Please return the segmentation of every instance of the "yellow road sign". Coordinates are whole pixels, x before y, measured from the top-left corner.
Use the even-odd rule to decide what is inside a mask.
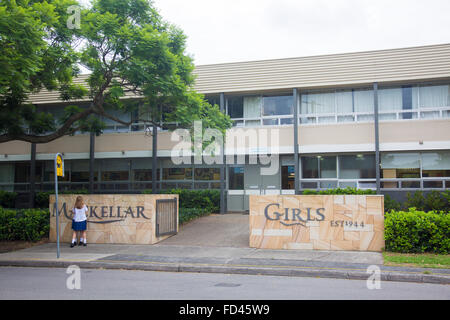
[[[57,176],[62,177],[64,177],[64,165],[62,156],[59,153],[56,158],[56,170]]]

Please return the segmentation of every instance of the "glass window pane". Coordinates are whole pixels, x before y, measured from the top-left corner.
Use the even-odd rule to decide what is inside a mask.
[[[284,190],[291,189],[295,189],[295,184],[294,186],[295,180],[295,175],[294,166],[282,166],[282,189]]]
[[[101,167],[101,177],[102,181],[121,181],[129,179],[129,159],[106,159],[102,160]]]
[[[418,153],[382,153],[381,156],[381,163],[382,173],[381,171],[382,178],[420,178],[420,159]]]
[[[302,178],[319,178],[318,165],[318,158],[316,157],[301,157],[302,169]]]
[[[229,170],[229,190],[243,190],[244,188],[244,168],[242,167],[230,167]]]
[[[419,86],[419,99],[421,108],[432,108],[450,106],[450,85],[429,85],[427,86]]]
[[[322,93],[310,93],[302,94],[301,97],[302,101],[301,106],[301,111],[300,109],[301,114],[312,114],[331,113],[335,113],[335,92],[324,92]]]
[[[339,156],[339,179],[360,179],[375,178],[375,156],[368,154],[359,154],[357,155],[349,155]]]
[[[353,94],[354,102],[354,111],[357,112],[368,112],[373,113],[374,109],[374,99],[373,90],[371,89],[363,89],[359,90],[354,90]]]
[[[450,177],[450,153],[448,150],[443,152],[422,153],[422,177]]]
[[[259,118],[261,115],[261,99],[260,95],[255,97],[244,97],[243,100],[243,109],[244,107],[243,114],[244,118]]]
[[[354,112],[353,96],[352,91],[348,90],[344,91],[337,91],[336,94],[336,111],[338,114],[345,113],[350,113]]]
[[[195,168],[194,173],[194,179],[197,180],[220,180],[220,168]]]
[[[380,111],[402,110],[403,105],[402,102],[402,89],[400,88],[387,88],[378,90],[379,108]]]
[[[336,156],[321,156],[319,157],[320,165],[319,163],[320,169],[320,178],[336,178],[337,176],[336,163]]]
[[[244,101],[243,97],[229,97],[227,102],[228,104],[228,115],[232,118],[243,118],[243,101]]]
[[[293,96],[274,96],[272,97],[263,97],[263,116],[278,115],[288,115],[293,114]]]
[[[163,180],[191,180],[192,178],[192,169],[190,168],[163,168]]]

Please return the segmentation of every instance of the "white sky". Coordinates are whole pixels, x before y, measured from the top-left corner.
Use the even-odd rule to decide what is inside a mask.
[[[182,28],[187,36],[188,52],[194,57],[196,65],[253,60],[271,59],[394,48],[435,44],[450,43],[450,0],[154,0],[154,4],[159,10],[164,19]]]

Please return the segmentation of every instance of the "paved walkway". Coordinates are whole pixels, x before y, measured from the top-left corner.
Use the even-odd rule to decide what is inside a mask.
[[[249,214],[227,214],[223,215],[217,214],[212,214],[212,215],[200,218],[180,227],[179,233],[161,242],[161,244],[168,245],[181,245],[194,246],[217,247],[229,247],[248,248],[249,244]]]
[[[191,272],[248,274],[261,275],[272,275],[364,279],[368,278],[367,268],[372,265],[377,265],[381,271],[381,280],[438,283],[450,284],[450,269],[427,269],[383,266],[382,254],[374,252],[335,251],[289,250],[273,250],[248,248],[248,215],[214,215],[202,218],[185,225],[178,234],[156,245],[126,245],[90,244],[86,247],[78,246],[71,249],[67,243],[61,244],[61,257],[56,259],[56,243],[50,243],[12,252],[0,254],[0,266],[65,267],[75,264],[82,268],[97,268]]]

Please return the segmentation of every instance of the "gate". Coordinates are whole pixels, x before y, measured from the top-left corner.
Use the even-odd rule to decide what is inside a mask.
[[[175,234],[177,233],[177,199],[175,198],[173,199],[164,199],[156,200],[156,237]]]

